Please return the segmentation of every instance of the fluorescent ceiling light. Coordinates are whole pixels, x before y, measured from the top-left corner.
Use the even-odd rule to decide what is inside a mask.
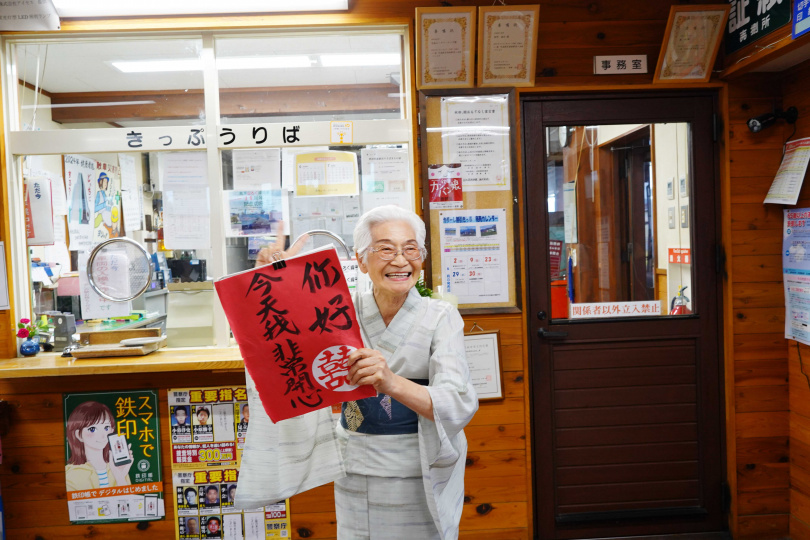
[[[121,61],[114,61],[110,63],[120,71],[126,73],[165,72],[194,71],[202,70],[202,64],[200,59],[170,59],[166,60]]]
[[[312,61],[308,55],[290,55],[288,56],[241,57],[226,57],[217,59],[217,68],[221,70],[252,69],[268,69],[291,68],[307,68],[312,66]]]
[[[278,0],[230,0],[226,2],[219,0],[196,0],[192,2],[185,0],[142,0],[129,2],[104,0],[53,0],[53,4],[60,17],[65,18],[112,17],[125,16],[203,15],[208,14],[301,12],[306,11],[331,11],[348,10],[348,0],[297,0],[293,2]]]
[[[273,69],[306,68],[311,67],[312,63],[308,55],[291,55],[287,56],[243,57],[221,58],[217,60],[217,68],[221,70],[254,69]],[[166,59],[164,60],[120,61],[110,62],[113,66],[121,72],[128,73],[166,72],[197,71],[202,70],[202,64],[200,59]]]
[[[351,67],[374,66],[399,66],[401,62],[399,53],[382,53],[360,54],[355,53],[353,54],[328,54],[320,55],[321,64],[325,67]]]

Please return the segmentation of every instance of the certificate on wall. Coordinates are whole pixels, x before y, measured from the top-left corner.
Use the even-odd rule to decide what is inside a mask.
[[[708,81],[719,49],[721,37],[730,8],[729,4],[722,5],[672,6],[653,82],[677,82]]]
[[[498,399],[504,398],[502,372],[500,361],[499,331],[464,334],[465,352],[470,371],[471,379],[479,400]]]
[[[473,69],[473,52],[476,14],[475,8],[453,7],[443,8],[416,8],[417,34],[416,52],[418,73],[417,87],[421,89],[427,88],[472,87],[474,74]]]
[[[445,163],[461,163],[462,167],[461,174],[464,192],[476,191],[511,190],[510,136],[508,95],[502,94],[481,96],[442,97],[441,102],[441,118],[443,129],[442,143]]]
[[[478,55],[478,86],[534,86],[537,42],[539,5],[531,6],[491,6],[479,8]]]

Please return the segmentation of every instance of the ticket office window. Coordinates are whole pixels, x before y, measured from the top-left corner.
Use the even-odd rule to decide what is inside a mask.
[[[644,125],[559,126],[546,128],[550,273],[553,319],[683,315],[695,313],[698,308],[692,300],[696,284],[693,279],[692,238],[694,229],[690,199],[690,126],[687,122]]]
[[[351,230],[360,212],[388,202],[413,209],[412,142],[402,81],[404,36],[401,28],[368,32],[333,32],[322,35],[168,37],[119,40],[101,38],[66,42],[5,41],[6,58],[13,73],[9,114],[11,219],[16,231],[12,265],[30,267],[30,282],[14,286],[20,313],[75,312],[80,330],[88,329],[81,308],[81,255],[102,239],[122,235],[137,240],[159,259],[158,268],[173,271],[129,308],[151,325],[155,315],[171,336],[173,299],[185,296],[199,302],[208,292],[167,290],[170,280],[205,283],[251,266],[259,249],[274,239],[275,225],[283,219],[286,233],[293,237],[313,228],[329,230],[351,246]],[[42,238],[26,238],[25,219],[41,214],[26,212],[30,187],[42,190],[46,181],[54,202],[48,212],[52,226]],[[326,191],[318,181],[303,177],[314,154],[326,153],[343,161],[343,185],[338,192]],[[278,86],[279,72],[271,57],[300,54],[309,58],[309,67],[282,70],[287,86],[308,87],[291,112]],[[210,317],[195,325],[206,327],[204,339],[196,343],[180,340],[174,345],[229,345],[227,325],[211,292]],[[251,134],[289,129],[301,136],[297,144],[287,144],[283,137],[260,142]],[[137,325],[122,315],[94,322],[93,331]],[[330,133],[332,120],[348,122],[350,139],[336,144]],[[368,66],[345,66],[375,48],[383,55]],[[74,66],[69,85],[60,87],[65,66],[54,67],[55,59]],[[327,68],[318,50],[345,56]],[[338,91],[343,97],[326,102],[316,97]],[[232,131],[249,136],[227,145]],[[363,110],[345,106],[352,101],[369,103]],[[233,99],[252,94],[251,101]],[[217,76],[203,77],[206,69]]]

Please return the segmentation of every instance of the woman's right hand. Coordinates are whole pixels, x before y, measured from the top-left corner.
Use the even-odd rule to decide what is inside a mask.
[[[278,221],[277,223],[279,234],[277,234],[275,243],[261,249],[257,256],[255,267],[258,267],[273,263],[278,259],[282,259],[294,256],[300,251],[305,243],[309,239],[309,235],[305,234],[300,237],[296,243],[291,246],[288,250],[284,251],[284,247],[287,236],[283,234],[284,226],[284,221]],[[273,257],[274,254],[278,254],[276,258]]]

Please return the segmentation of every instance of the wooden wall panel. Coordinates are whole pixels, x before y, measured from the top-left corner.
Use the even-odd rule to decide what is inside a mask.
[[[730,524],[736,538],[757,540],[782,538],[788,534],[790,509],[789,418],[789,388],[787,382],[787,348],[784,336],[784,298],[782,288],[781,263],[782,207],[762,204],[780,162],[782,142],[786,136],[781,125],[756,134],[750,134],[744,121],[771,108],[780,97],[780,88],[771,78],[759,74],[747,76],[729,83],[727,142],[729,150],[730,196],[730,246],[726,246],[729,262],[731,315],[732,351],[727,352],[734,378],[726,381],[728,412],[733,418],[728,468],[733,488]]]
[[[790,432],[791,454],[790,478],[791,482],[790,499],[790,512],[791,516],[790,529],[791,537],[795,539],[810,538],[810,378],[810,347],[800,346],[791,341],[788,351],[790,390]],[[810,82],[810,60],[805,62],[783,74],[783,93],[782,102],[784,107],[794,106],[798,108],[800,118],[808,118],[810,114],[810,102],[806,91]],[[806,178],[797,207],[810,207],[810,187]],[[796,138],[810,137],[810,124],[799,121],[796,125]]]

